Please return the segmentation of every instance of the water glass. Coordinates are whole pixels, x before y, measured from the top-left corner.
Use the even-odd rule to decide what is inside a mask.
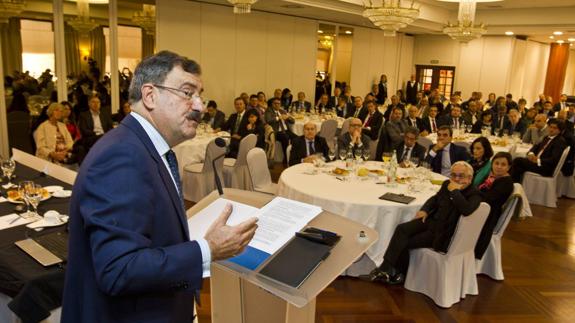
[[[42,191],[42,187],[39,185],[32,182],[31,184],[25,186],[25,197],[30,205],[32,206],[33,210],[32,215],[35,216],[39,216],[38,211],[37,213],[37,208],[43,196]]]
[[[419,163],[419,158],[417,157],[411,157],[410,160],[412,166],[414,167],[418,167]]]
[[[32,181],[20,181],[18,184],[18,192],[20,197],[24,202],[26,206],[26,212],[22,213],[20,216],[23,218],[28,218],[33,216],[33,214],[29,212],[29,204],[30,206],[28,199],[26,195],[26,188],[34,184]]]
[[[346,150],[342,148],[342,149],[339,150],[339,154],[338,154],[341,161],[344,161],[346,158],[347,154],[347,150]]]
[[[368,161],[369,160],[371,153],[370,155],[370,151],[371,150],[365,149],[363,151],[363,155],[362,153],[364,161]]]
[[[364,149],[363,149],[359,147],[355,149],[354,154],[354,159],[355,157],[356,161],[361,161],[359,160],[363,157],[362,156]]]
[[[5,159],[3,160],[2,160],[0,165],[4,176],[7,177],[9,187],[10,185],[11,187],[11,179],[12,175],[15,170],[16,164],[12,159]]]
[[[329,161],[333,161],[335,158],[335,150],[331,149],[329,149],[328,153]]]

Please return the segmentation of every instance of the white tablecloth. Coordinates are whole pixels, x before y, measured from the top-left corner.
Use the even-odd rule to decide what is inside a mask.
[[[407,184],[398,184],[396,188],[391,188],[381,184],[376,184],[377,179],[340,181],[335,176],[325,173],[332,169],[334,165],[343,166],[342,162],[336,161],[323,168],[315,175],[307,175],[306,173],[315,168],[312,164],[300,164],[290,167],[283,172],[279,180],[279,196],[317,205],[328,211],[351,219],[379,231],[380,238],[365,254],[378,265],[383,261],[383,256],[396,226],[412,219],[416,213],[428,198],[432,196],[441,186],[429,184],[421,193],[414,194],[407,192]],[[401,193],[416,197],[410,204],[406,205],[378,199],[386,192]],[[367,162],[366,167],[370,169],[376,169],[381,168],[381,162]],[[442,177],[439,173],[433,176]]]
[[[501,145],[502,139],[495,136],[491,136],[488,138],[492,146],[494,153],[500,152],[502,151],[506,152],[510,152],[515,143],[510,139],[507,140],[507,144],[503,146]],[[479,137],[479,134],[466,134],[460,137],[453,137],[453,143],[457,144],[460,143],[466,143],[469,147],[475,139]],[[515,153],[514,152],[512,158],[521,157],[525,157],[533,145],[528,144],[520,143],[517,146]],[[437,137],[435,133],[431,133],[426,137],[432,141],[432,142],[436,143]]]
[[[305,124],[311,121],[312,122],[317,125],[317,129],[318,133],[321,129],[322,122],[323,123],[326,119],[320,116],[315,116],[307,117],[307,116],[302,118],[300,117],[295,117],[295,122],[292,127],[292,132],[297,135],[299,136],[303,135],[303,128]],[[337,117],[339,118],[335,119],[338,121],[338,128],[342,127],[343,122],[345,119]]]
[[[192,139],[186,141],[172,148],[177,157],[179,169],[180,174],[183,174],[183,167],[189,164],[195,163],[199,163],[203,162],[205,158],[205,154],[207,146],[211,141],[217,137],[225,137],[226,141],[229,142],[229,133],[225,132],[220,132],[216,134],[212,133],[198,133],[196,137]]]

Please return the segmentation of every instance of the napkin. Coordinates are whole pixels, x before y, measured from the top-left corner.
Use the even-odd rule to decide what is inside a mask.
[[[1,186],[5,189],[8,189],[12,187],[15,187],[16,185],[12,183],[8,183]]]
[[[1,230],[25,224],[35,221],[37,219],[31,218],[25,219],[21,217],[17,214],[15,213],[14,213],[6,215],[0,217],[0,230]]]
[[[5,197],[0,196],[0,203],[6,202],[9,200],[5,198],[3,198]]]

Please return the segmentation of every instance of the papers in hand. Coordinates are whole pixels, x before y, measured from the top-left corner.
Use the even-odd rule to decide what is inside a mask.
[[[260,264],[277,251],[310,221],[322,212],[320,207],[280,197],[276,197],[262,208],[258,209],[247,205],[222,198],[216,200],[188,220],[190,239],[196,240],[204,237],[209,227],[219,216],[227,203],[231,203],[233,207],[232,213],[226,225],[234,226],[252,217],[258,217],[258,228],[251,242],[242,254],[229,260],[251,269],[255,269]]]

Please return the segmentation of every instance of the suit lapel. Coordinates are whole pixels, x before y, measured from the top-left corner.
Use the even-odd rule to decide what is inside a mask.
[[[152,142],[143,128],[135,118],[128,114],[121,123],[136,133],[137,137],[139,138],[147,149],[150,155],[156,163],[159,174],[165,187],[168,192],[181,224],[184,237],[184,239],[189,239],[189,234],[186,215],[185,216],[185,211],[182,206],[182,202],[172,179],[172,178],[161,157],[158,153]]]

